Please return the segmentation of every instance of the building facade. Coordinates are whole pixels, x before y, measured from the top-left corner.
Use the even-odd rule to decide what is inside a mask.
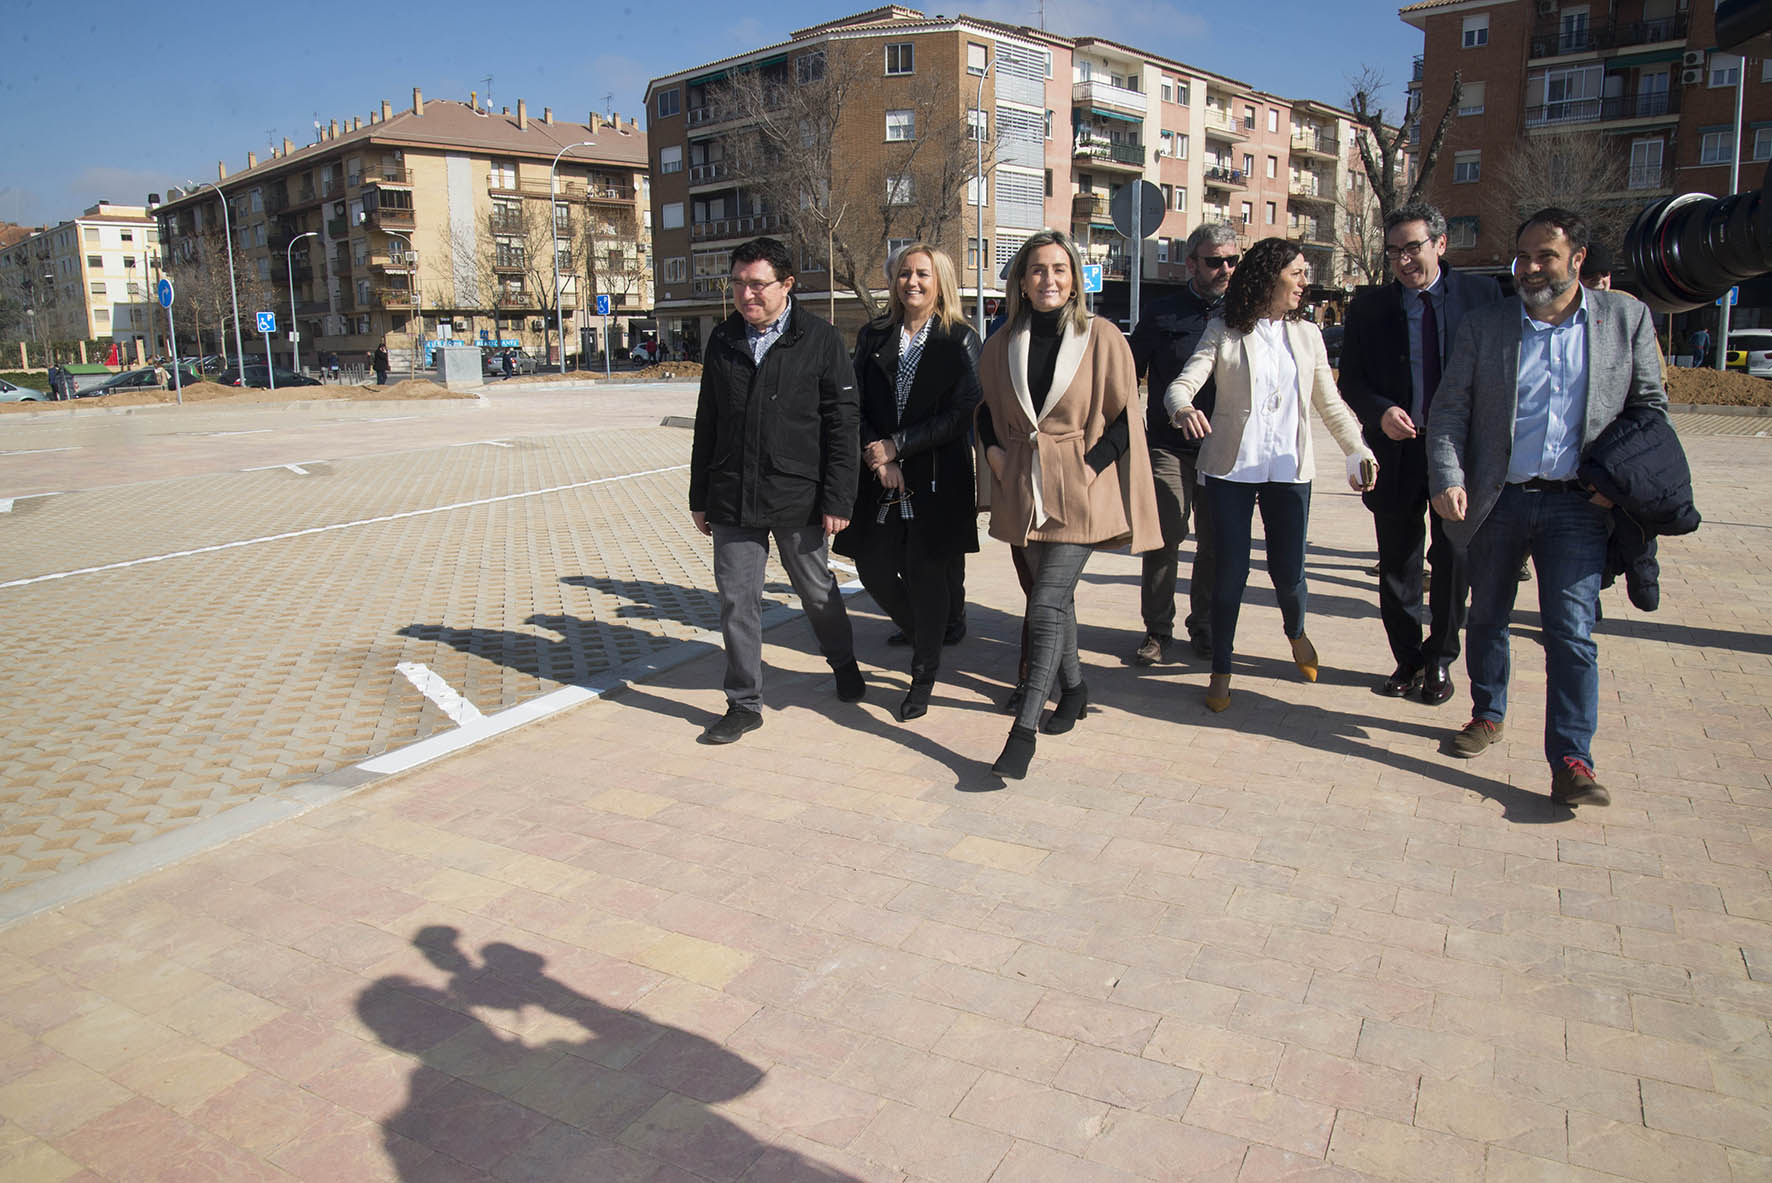
[[[232,175],[218,165],[218,182],[171,193],[158,211],[168,272],[180,286],[180,337],[201,329],[205,351],[232,340],[225,229],[231,229],[243,336],[254,337],[254,313],[274,311],[279,330],[270,347],[281,365],[289,362],[291,316],[306,366],[334,353],[351,365],[384,344],[399,370],[418,352],[423,365],[439,343],[510,345],[559,357],[558,316],[568,358],[600,350],[604,337],[595,297],[608,295],[612,309],[609,334],[618,352],[651,332],[652,279],[646,137],[636,121],[590,115],[585,123],[555,121],[551,108],[532,118],[524,100],[495,112],[478,101],[429,100],[415,88],[411,107],[397,112],[386,102],[366,120],[333,121],[307,148],[285,143],[265,161],[249,153],[246,171]]]
[[[109,341],[132,344],[139,339],[149,353],[154,352],[154,287],[159,275],[160,239],[158,225],[146,206],[118,205],[103,200],[72,220],[22,236],[0,249],[0,288],[29,308],[27,334],[42,342]]]
[[[1714,0],[1616,0],[1609,4],[1563,0],[1430,0],[1401,8],[1401,19],[1424,32],[1424,46],[1411,83],[1411,137],[1418,144],[1430,138],[1448,106],[1455,73],[1463,86],[1430,183],[1431,198],[1449,217],[1449,260],[1456,266],[1497,272],[1510,267],[1517,222],[1538,197],[1573,206],[1593,219],[1616,252],[1632,216],[1655,199],[1679,192],[1728,193],[1730,161],[1740,154],[1742,186],[1756,186],[1772,153],[1772,59],[1760,37],[1744,58],[1716,50]],[[1742,84],[1742,138],[1733,136],[1737,81]]]

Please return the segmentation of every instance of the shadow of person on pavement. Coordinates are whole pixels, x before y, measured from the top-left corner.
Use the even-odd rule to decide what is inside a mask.
[[[710,1107],[751,1092],[765,1075],[757,1066],[700,1035],[602,1004],[546,973],[542,956],[501,942],[483,946],[478,964],[459,948],[459,931],[445,925],[419,929],[412,942],[448,979],[439,987],[397,974],[377,979],[358,996],[356,1013],[385,1046],[417,1060],[403,1107],[381,1121],[385,1150],[401,1181],[420,1183],[471,1177],[476,1170],[507,1179],[603,1180],[676,1176],[679,1171],[714,1180],[735,1180],[767,1157],[768,1177],[820,1183],[853,1183],[852,1177],[782,1147],[769,1146]],[[555,1037],[526,1044],[523,1029],[553,1031]],[[498,1027],[479,1016],[488,1010],[503,1017]]]

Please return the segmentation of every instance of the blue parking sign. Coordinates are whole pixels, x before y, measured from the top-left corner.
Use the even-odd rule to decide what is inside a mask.
[[[599,316],[608,316],[611,312],[611,301],[610,296],[603,294],[596,295],[596,311]]]
[[[262,334],[274,333],[277,329],[275,313],[270,311],[260,311],[256,315],[257,330]]]
[[[1085,293],[1100,293],[1103,289],[1103,266],[1099,264],[1085,264],[1082,269],[1084,282],[1083,289]]]

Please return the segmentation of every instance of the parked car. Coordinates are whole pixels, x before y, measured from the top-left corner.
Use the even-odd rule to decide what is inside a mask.
[[[645,366],[658,363],[663,360],[663,350],[661,344],[655,341],[641,341],[630,349],[628,356],[629,360],[638,366]]]
[[[533,374],[538,371],[535,357],[522,349],[513,350],[514,372],[519,375]],[[503,374],[503,350],[495,349],[485,353],[483,360],[483,372],[488,375],[498,376]]]
[[[1729,346],[1726,361],[1726,369],[1742,370],[1753,376],[1772,377],[1772,328],[1735,329],[1729,333]]]
[[[274,372],[276,388],[322,385],[318,380],[280,367],[271,370],[265,364],[248,364],[244,368],[244,378],[238,368],[231,367],[213,376],[211,380],[223,385],[256,388],[268,388],[271,384],[270,378]]]
[[[170,367],[150,367],[122,372],[94,386],[80,390],[76,397],[85,398],[99,397],[124,391],[172,388]],[[181,383],[188,385],[204,380],[190,370],[185,370],[181,372]]]
[[[0,379],[0,402],[50,401],[50,397],[47,392],[14,384]]]

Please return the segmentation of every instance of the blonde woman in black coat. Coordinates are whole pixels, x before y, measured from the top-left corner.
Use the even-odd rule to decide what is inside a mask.
[[[920,241],[899,249],[889,264],[889,313],[859,331],[854,360],[861,407],[862,458],[872,477],[863,476],[849,526],[834,540],[833,549],[854,559],[863,585],[911,643],[911,686],[897,713],[904,722],[925,715],[940,663],[941,649],[950,609],[948,571],[954,557],[978,551],[973,456],[966,437],[980,396],[975,366],[980,340],[962,318],[954,265],[946,252]]]

